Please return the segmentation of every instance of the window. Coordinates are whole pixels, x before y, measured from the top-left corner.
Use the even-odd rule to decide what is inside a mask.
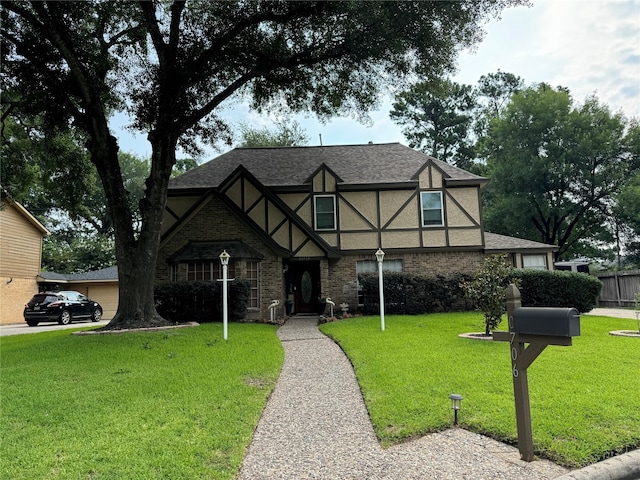
[[[211,281],[211,262],[193,262],[188,264],[187,273],[187,281]]]
[[[365,260],[361,261],[356,261],[356,274],[365,273],[376,273],[378,270],[378,262],[375,260]],[[403,264],[401,259],[388,260],[384,259],[383,262],[382,268],[384,272],[403,272]]]
[[[187,281],[212,281],[222,278],[222,267],[219,261],[204,261],[202,262],[192,262],[187,264]],[[235,262],[230,262],[228,266],[228,278],[235,278]]]
[[[442,192],[421,192],[422,226],[442,226],[444,223],[443,219],[442,198]]]
[[[170,275],[170,282],[172,283],[176,283],[178,280],[178,266],[177,264],[173,264],[172,266],[171,264]]]
[[[547,270],[547,256],[544,254],[530,255],[526,255],[522,255],[523,268],[541,270]]]
[[[223,279],[223,268],[220,261],[213,261],[213,279]],[[232,279],[235,278],[236,274],[235,262],[230,261],[228,265],[227,274],[228,279]]]
[[[336,230],[335,198],[335,196],[331,195],[318,195],[314,197],[315,215],[315,230]]]
[[[250,284],[250,292],[249,297],[248,308],[259,308],[259,297],[258,268],[258,262],[254,261],[247,261],[246,266],[247,279]]]
[[[356,274],[358,275],[362,273],[378,273],[378,262],[375,260],[356,261]],[[382,266],[383,272],[403,272],[403,263],[401,259],[387,260],[385,259]],[[359,283],[357,284],[358,294],[358,304],[363,305],[364,301],[361,287]]]

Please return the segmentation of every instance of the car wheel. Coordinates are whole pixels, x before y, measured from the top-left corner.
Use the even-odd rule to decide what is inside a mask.
[[[30,320],[25,322],[29,325],[27,326],[33,327],[37,326],[39,322],[38,321],[34,321]]]
[[[67,325],[71,323],[71,312],[68,310],[63,310],[63,311],[60,315],[58,323],[62,325]]]
[[[92,318],[92,322],[96,322],[100,321],[102,317],[102,313],[101,309],[97,308],[93,311]]]

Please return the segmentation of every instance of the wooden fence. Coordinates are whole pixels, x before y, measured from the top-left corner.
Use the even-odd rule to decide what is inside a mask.
[[[603,282],[603,287],[599,296],[598,305],[602,307],[630,307],[634,306],[634,297],[640,290],[640,270],[599,273],[594,274]]]

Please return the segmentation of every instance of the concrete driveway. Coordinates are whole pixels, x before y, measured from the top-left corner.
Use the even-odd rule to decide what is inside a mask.
[[[634,319],[636,319],[636,313],[634,310],[611,308],[596,308],[585,314],[588,315],[605,316],[612,317]]]
[[[107,324],[110,320],[102,320],[99,322],[83,321],[79,320],[68,325],[60,325],[56,323],[43,323],[33,327],[28,326],[26,323],[5,325],[0,325],[0,337],[12,335],[37,333],[58,330],[63,330],[84,327],[94,327],[103,326]]]

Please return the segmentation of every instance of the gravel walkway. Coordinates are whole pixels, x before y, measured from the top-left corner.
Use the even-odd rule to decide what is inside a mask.
[[[275,389],[264,411],[240,470],[239,480],[271,479],[475,479],[554,479],[569,471],[548,461],[539,460],[529,463],[520,460],[517,449],[485,437],[457,428],[423,437],[385,450],[378,444],[351,365],[340,348],[317,329],[316,318],[292,318],[277,332],[285,350],[284,365]]]

